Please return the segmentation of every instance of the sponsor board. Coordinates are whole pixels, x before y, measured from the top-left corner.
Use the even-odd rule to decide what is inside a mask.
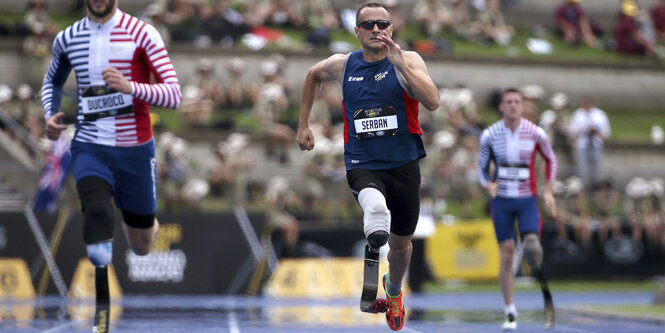
[[[266,295],[282,298],[318,298],[323,299],[353,297],[360,299],[362,288],[363,270],[364,266],[362,258],[317,258],[313,259],[283,259],[277,269],[267,283],[264,291]],[[382,260],[380,266],[379,280],[388,269],[388,261]],[[377,298],[385,298],[385,293],[380,286]]]
[[[33,298],[35,295],[35,291],[27,265],[23,259],[19,258],[0,258],[0,299],[9,298],[18,299]]]
[[[95,269],[94,267],[87,258],[81,258],[79,261],[73,276],[69,292],[70,299],[95,299],[96,295],[95,282]],[[108,266],[108,275],[109,293],[112,300],[122,298],[122,293],[113,264]]]
[[[426,241],[426,255],[435,278],[442,279],[450,278],[469,279],[494,279],[498,278],[499,262],[498,248],[492,222],[488,220],[468,222],[451,225],[437,225],[435,233]]]

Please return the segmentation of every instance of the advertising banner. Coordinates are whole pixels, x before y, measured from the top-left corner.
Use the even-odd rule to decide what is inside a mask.
[[[452,278],[467,279],[494,279],[498,278],[499,258],[497,243],[492,223],[488,220],[480,220],[478,221],[466,221],[462,223],[447,225],[440,224],[436,226],[436,232],[426,241],[426,255],[435,278],[440,279]]]
[[[250,245],[250,238],[255,241],[263,231],[265,220],[263,213],[248,214],[250,231],[243,230],[234,214],[189,212],[174,214],[158,214],[160,230],[153,252],[146,256],[139,256],[133,253],[126,243],[118,212],[114,232],[113,255],[113,267],[123,294],[214,294],[245,293],[251,275],[261,259],[262,250],[259,243]],[[0,257],[23,259],[27,265],[32,285],[36,287],[46,266],[41,252],[23,213],[0,213]],[[83,240],[82,215],[77,212],[68,220],[57,247],[52,246],[51,250],[67,287],[71,286],[79,261],[86,256]],[[37,219],[46,239],[50,241],[56,222],[56,215],[38,214]],[[58,294],[54,284],[49,279],[45,294]],[[246,232],[253,232],[253,237],[248,237]],[[248,276],[237,276],[242,273]]]

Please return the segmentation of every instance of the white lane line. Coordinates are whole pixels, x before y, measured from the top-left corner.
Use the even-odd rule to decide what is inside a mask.
[[[73,326],[78,323],[76,322],[72,322],[68,323],[58,326],[52,328],[44,331],[41,332],[43,333],[49,333],[61,331],[71,326]]]
[[[240,329],[239,328],[237,319],[234,311],[230,311],[229,314],[229,332],[232,333],[240,333]]]
[[[556,325],[554,328],[555,331],[559,331],[564,328],[564,332],[577,333],[593,333],[596,331],[591,331],[583,329],[581,329],[565,326],[560,325]]]

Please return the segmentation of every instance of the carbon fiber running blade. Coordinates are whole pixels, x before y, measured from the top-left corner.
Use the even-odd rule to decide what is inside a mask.
[[[376,297],[378,288],[379,260],[379,251],[371,248],[369,245],[366,245],[365,250],[363,286],[360,306],[361,312],[375,313],[379,313],[375,310],[378,308]]]
[[[108,282],[108,274],[107,267],[96,267],[95,270],[96,305],[93,333],[108,333],[110,324],[110,298]]]
[[[545,325],[545,329],[552,329],[555,325],[555,312],[551,293],[548,287],[546,286],[542,288],[545,306],[545,318],[546,316]]]
[[[550,291],[542,269],[541,269],[536,272],[536,277],[540,284],[543,296],[544,301],[545,315],[545,329],[552,329],[555,325],[555,311],[551,291]]]

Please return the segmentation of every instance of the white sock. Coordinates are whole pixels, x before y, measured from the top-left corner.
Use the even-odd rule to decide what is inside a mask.
[[[516,307],[514,303],[509,304],[511,305],[506,305],[504,309],[504,312],[506,316],[511,313],[516,317],[518,316],[518,311],[517,313]]]

